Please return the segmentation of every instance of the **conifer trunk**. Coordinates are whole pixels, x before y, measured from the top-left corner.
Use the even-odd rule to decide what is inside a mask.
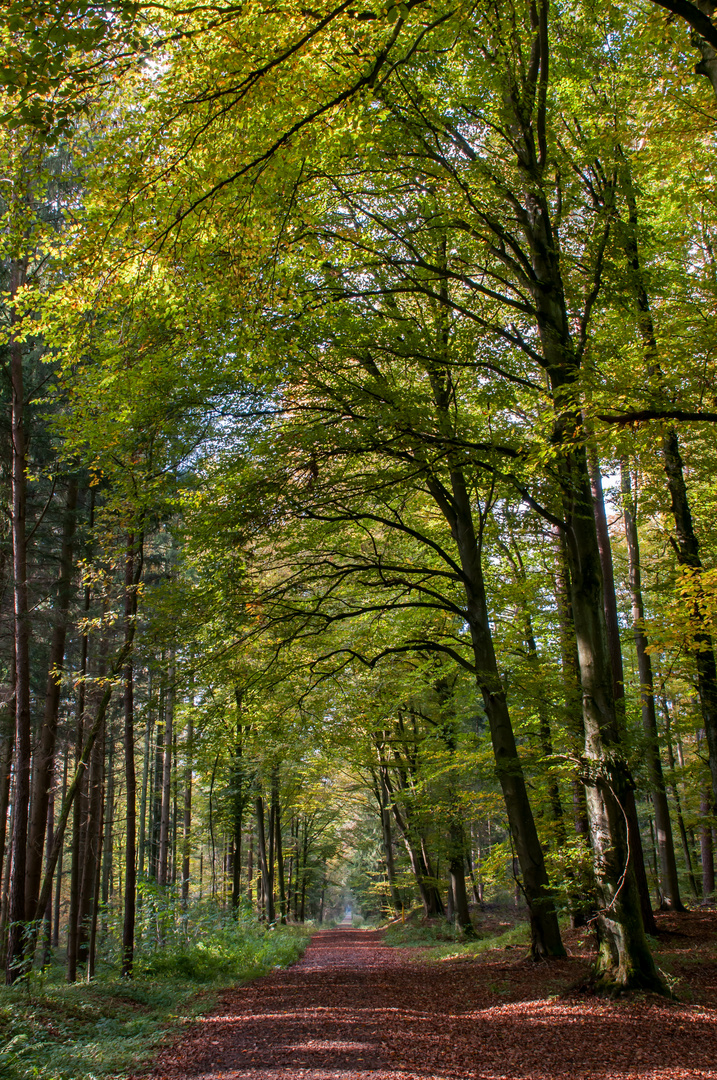
[[[55,608],[46,684],[44,712],[39,743],[33,761],[32,811],[29,829],[26,880],[26,905],[29,918],[40,917],[42,913],[36,911],[36,907],[42,872],[42,863],[45,839],[50,781],[54,766],[60,696],[60,684],[64,663],[73,570],[73,552],[78,494],[78,484],[74,478],[68,482],[62,537],[59,572],[55,590]]]
[[[15,711],[15,760],[10,867],[10,891],[8,909],[8,938],[6,956],[6,982],[11,985],[23,972],[23,947],[22,924],[27,919],[26,900],[26,866],[31,756],[30,667],[30,634],[27,571],[26,512],[26,442],[24,424],[23,350],[13,331],[17,316],[13,306],[11,314],[10,371],[12,404],[11,409],[11,443],[12,535],[14,591]],[[13,298],[24,283],[25,265],[18,260],[13,260],[10,269],[10,291]]]
[[[137,592],[134,586],[135,576],[135,539],[133,534],[128,534],[125,555],[124,606],[124,639],[128,654],[124,670],[123,716],[124,722],[123,735],[126,803],[125,816],[125,872],[121,975],[126,978],[131,978],[133,974],[135,922],[136,914],[136,871],[137,863],[136,840],[136,775],[134,741],[134,661],[129,651],[137,609]]]
[[[186,750],[186,762],[184,774],[184,794],[182,848],[182,870],[181,893],[182,902],[186,909],[189,896],[191,844],[192,804],[192,764],[194,729],[193,724],[193,712],[191,707],[190,708],[187,725]],[[193,707],[193,701],[189,704]]]

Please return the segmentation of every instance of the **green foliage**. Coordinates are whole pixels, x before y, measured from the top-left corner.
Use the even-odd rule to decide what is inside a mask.
[[[308,939],[301,929],[280,927],[270,930],[247,919],[238,921],[207,905],[192,908],[183,928],[168,929],[164,946],[147,940],[139,949],[134,980],[117,979],[117,958],[101,965],[99,977],[92,983],[65,984],[58,963],[31,978],[26,986],[0,989],[0,1075],[6,1080],[97,1080],[104,1077],[118,1079],[136,1070],[138,1064],[177,1026],[212,1009],[215,989],[244,982],[297,960]]]

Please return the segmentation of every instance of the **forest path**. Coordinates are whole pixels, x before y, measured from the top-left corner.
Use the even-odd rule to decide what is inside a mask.
[[[223,994],[216,1012],[191,1025],[174,1045],[161,1053],[148,1080],[507,1080],[674,1080],[717,1079],[717,1009],[703,1005],[670,1003],[653,997],[612,1001],[562,992],[586,972],[585,959],[573,958],[536,966],[504,951],[488,961],[422,963],[405,950],[383,946],[380,932],[342,929],[316,932],[302,960],[291,969],[274,972],[249,986]]]

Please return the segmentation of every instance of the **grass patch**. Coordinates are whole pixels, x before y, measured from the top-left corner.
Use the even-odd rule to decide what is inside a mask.
[[[120,1080],[138,1069],[167,1035],[184,1022],[210,1011],[221,989],[256,978],[278,967],[286,967],[301,956],[309,936],[295,927],[270,929],[227,921],[201,940],[178,942],[139,955],[135,979],[123,981],[104,965],[97,979],[91,983],[65,984],[63,968],[56,962],[42,975],[35,974],[24,985],[0,988],[0,1076],[5,1080]]]
[[[384,939],[387,945],[424,950],[423,961],[438,962],[451,959],[471,959],[488,950],[514,947],[528,949],[530,942],[530,930],[527,922],[508,917],[501,922],[499,917],[489,917],[480,921],[475,931],[476,937],[468,939],[444,920],[436,920],[426,923],[412,920],[390,924],[385,930]]]

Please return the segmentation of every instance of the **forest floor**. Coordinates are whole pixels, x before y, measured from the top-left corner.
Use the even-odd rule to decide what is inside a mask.
[[[678,1000],[667,1000],[647,994],[614,999],[599,998],[588,990],[592,940],[584,932],[568,931],[565,938],[570,954],[565,960],[536,964],[525,959],[525,947],[516,945],[471,951],[458,946],[414,949],[388,946],[383,931],[338,929],[316,932],[302,960],[289,970],[276,971],[245,988],[223,993],[215,1012],[190,1025],[174,1043],[161,1052],[146,1080],[449,1080],[682,1080],[686,1078],[717,1078],[717,913],[699,910],[682,915],[659,915],[660,935],[654,946],[658,962]]]

